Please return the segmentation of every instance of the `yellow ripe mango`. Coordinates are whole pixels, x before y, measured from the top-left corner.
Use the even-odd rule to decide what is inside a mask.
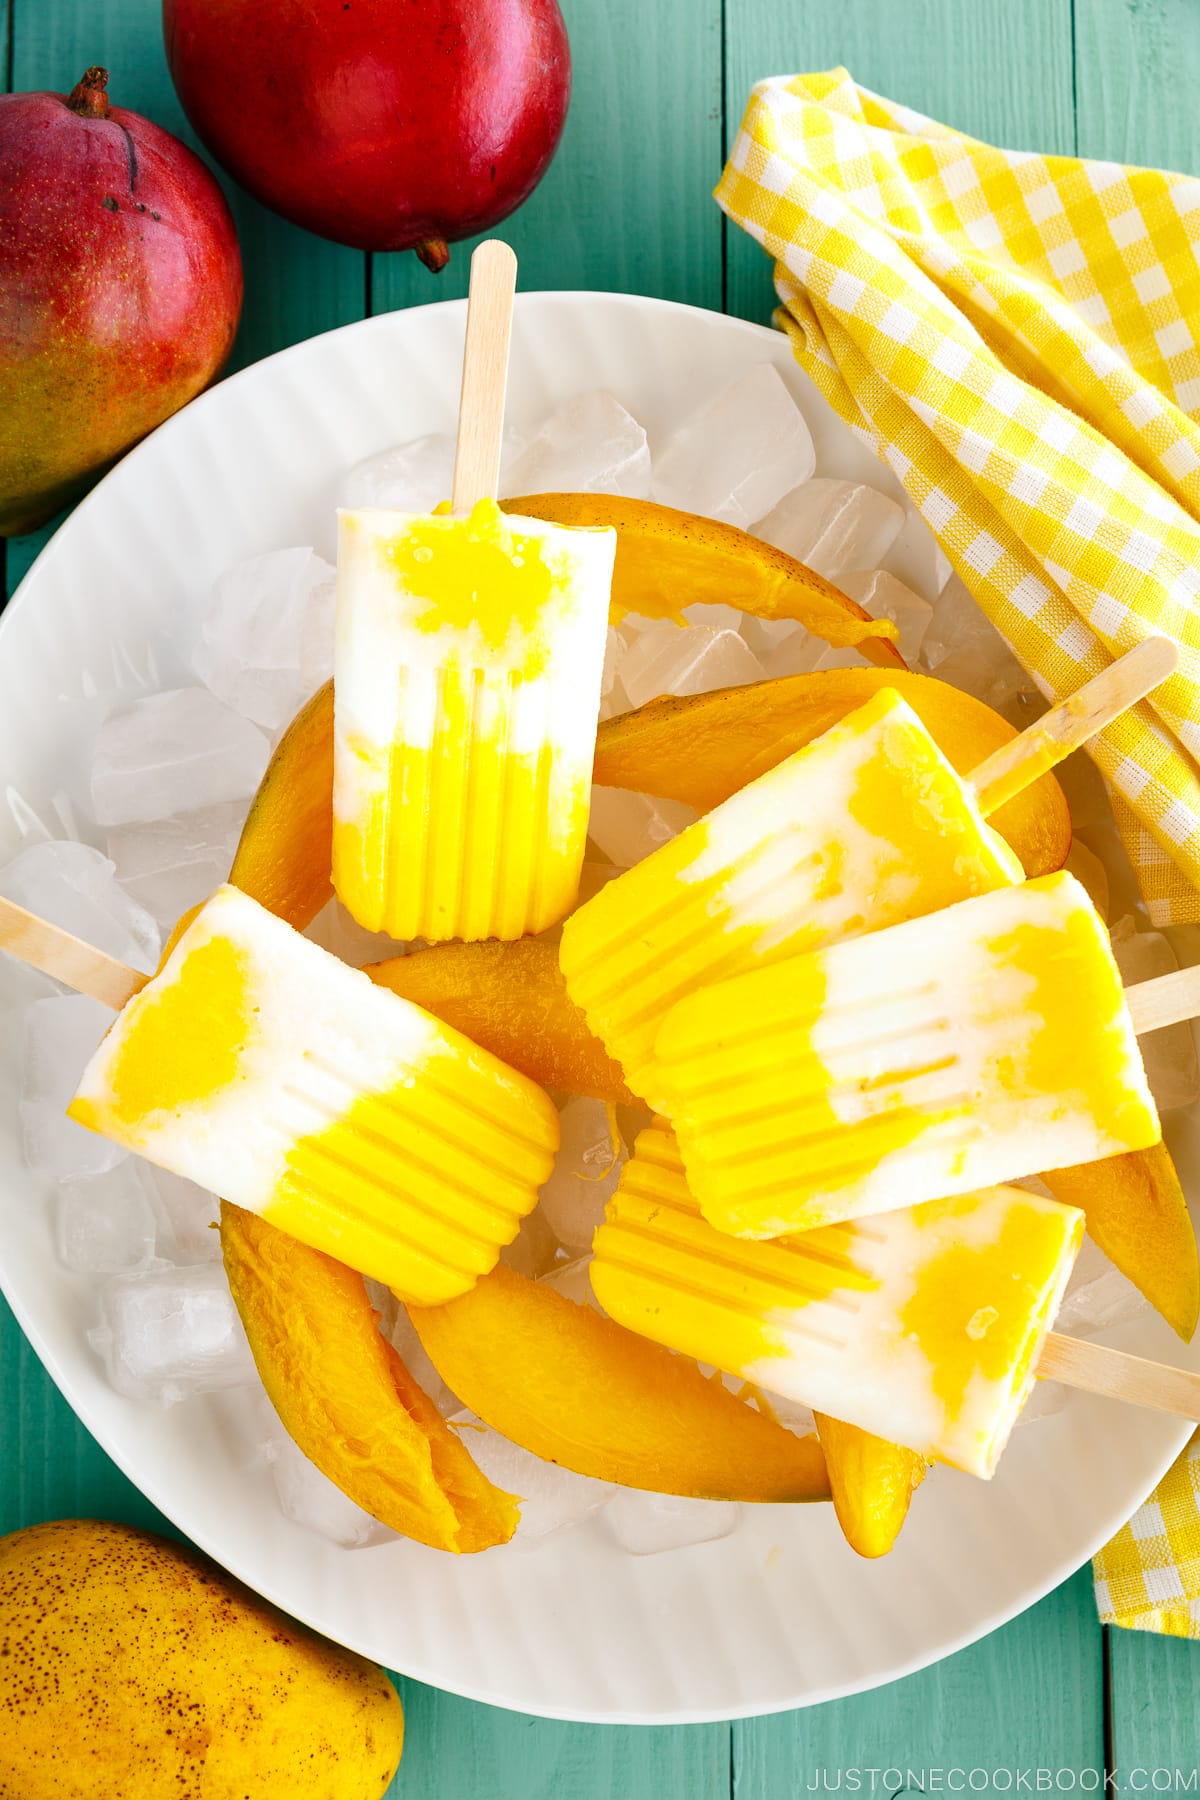
[[[815,1417],[820,1443],[825,1454],[836,1517],[848,1544],[864,1558],[876,1558],[890,1552],[907,1517],[911,1498],[927,1472],[928,1464],[918,1453],[818,1412]]]
[[[1042,1178],[1056,1199],[1084,1211],[1088,1235],[1186,1343],[1192,1339],[1200,1310],[1200,1254],[1188,1207],[1170,1152],[1162,1142],[1148,1149],[1129,1152],[1081,1166],[1044,1172]]]
[[[679,1495],[763,1503],[826,1500],[830,1493],[824,1458],[815,1436],[798,1437],[702,1373],[696,1364],[500,1264],[464,1295],[437,1307],[408,1307],[409,1317],[441,1378],[482,1421],[534,1454],[581,1474],[641,1489]]]
[[[558,931],[508,942],[494,941],[440,944],[368,966],[370,980],[419,1005],[545,1088],[626,1104],[634,1101],[620,1067],[589,1029],[584,1015],[570,998],[558,962]]]
[[[887,668],[906,668],[896,646],[897,629],[889,620],[878,621],[816,571],[777,548],[730,524],[644,500],[602,494],[557,492],[505,500],[508,511],[572,527],[616,529],[617,545],[612,588],[612,616],[615,623],[628,613],[679,620],[681,604],[724,603],[766,620],[794,620],[834,647],[857,647],[867,659]]]
[[[321,1800],[378,1800],[400,1762],[404,1720],[398,1696],[382,1669],[318,1637],[268,1605],[196,1551],[122,1524],[71,1519],[30,1527],[0,1541],[0,1795],[41,1800],[243,1800],[250,1795],[321,1796]]]
[[[222,1248],[231,1289],[263,1384],[290,1436],[310,1460],[351,1499],[386,1525],[432,1548],[470,1554],[509,1541],[520,1516],[515,1499],[489,1481],[381,1333],[361,1276],[330,1257],[299,1242],[253,1214],[222,1201],[220,1216]]]
[[[598,784],[644,791],[707,811],[845,718],[885,687],[893,689],[913,708],[956,771],[966,774],[1017,736],[1015,729],[984,703],[938,679],[905,671],[856,668],[815,672],[687,697],[664,697],[610,719],[599,728],[593,778]],[[1054,776],[1047,774],[995,812],[990,821],[1018,855],[1029,877],[1060,869],[1071,847],[1071,824],[1066,799]]]

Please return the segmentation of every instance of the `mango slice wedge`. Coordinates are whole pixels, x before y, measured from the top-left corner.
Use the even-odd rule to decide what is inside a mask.
[[[864,1558],[878,1558],[891,1550],[906,1519],[913,1494],[926,1474],[929,1464],[917,1453],[821,1413],[815,1415],[821,1445],[825,1454],[835,1511],[845,1539]]]
[[[600,785],[635,789],[686,802],[705,812],[824,732],[885,687],[892,687],[913,707],[953,766],[964,775],[1017,735],[1013,727],[984,703],[935,678],[903,671],[845,669],[816,672],[683,698],[665,697],[605,721],[599,730],[593,776]],[[1052,775],[1045,775],[990,819],[1019,855],[1029,877],[1060,869],[1070,850],[1071,824],[1065,795]]]
[[[732,525],[642,500],[592,493],[546,493],[506,500],[506,507],[516,513],[574,527],[614,527],[618,534],[612,593],[612,615],[615,623],[628,613],[679,620],[682,604],[726,603],[765,620],[795,620],[834,647],[856,647],[871,661],[883,667],[907,667],[895,646],[896,628],[888,621],[875,621],[863,608],[806,565]]]
[[[294,718],[275,749],[246,817],[229,880],[295,928],[303,931],[332,896],[333,688],[331,681],[318,690]]]
[[[1200,1253],[1185,1197],[1169,1151],[1163,1143],[1149,1149],[1126,1153],[1086,1165],[1046,1172],[1041,1176],[1055,1198],[1084,1211],[1088,1235],[1186,1343],[1193,1337],[1200,1311]]]
[[[425,1008],[544,1087],[621,1104],[635,1101],[620,1068],[589,1029],[584,1015],[569,997],[558,963],[557,932],[515,941],[441,944],[369,966],[365,971],[373,981]]]
[[[261,1377],[286,1429],[305,1454],[347,1495],[381,1522],[433,1548],[459,1553],[478,1551],[509,1541],[520,1516],[516,1500],[490,1483],[381,1334],[361,1277],[328,1256],[304,1246],[252,1214],[222,1202],[220,1218],[222,1246],[231,1288]]]
[[[815,1435],[799,1438],[703,1374],[694,1362],[674,1355],[552,1290],[499,1265],[467,1294],[440,1307],[409,1308],[409,1317],[443,1381],[487,1424],[540,1457],[591,1477],[669,1494],[764,1503],[812,1501],[831,1497],[824,1457]]]

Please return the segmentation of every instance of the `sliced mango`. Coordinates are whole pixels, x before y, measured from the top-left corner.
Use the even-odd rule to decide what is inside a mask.
[[[665,1493],[750,1502],[792,1502],[828,1499],[830,1492],[824,1459],[816,1436],[797,1437],[679,1357],[565,1297],[500,1265],[465,1295],[439,1307],[409,1308],[409,1316],[440,1377],[485,1423],[542,1458],[598,1479]]]
[[[1084,1211],[1087,1232],[1098,1246],[1185,1341],[1192,1339],[1200,1310],[1200,1254],[1185,1197],[1169,1152],[1162,1143],[1149,1149],[1126,1153],[1088,1164],[1044,1173],[1042,1178],[1056,1199]]]
[[[913,707],[953,766],[964,775],[1018,734],[986,704],[935,678],[902,671],[845,669],[818,672],[682,698],[665,697],[604,722],[598,736],[593,780],[602,785],[635,789],[686,802],[705,812],[824,732],[885,687],[892,687]],[[1071,826],[1066,799],[1053,775],[1045,775],[994,814],[991,822],[1014,848],[1030,877],[1061,868],[1070,848]]]
[[[865,1558],[878,1558],[891,1550],[907,1517],[911,1498],[927,1472],[928,1464],[920,1454],[821,1413],[815,1415],[819,1438],[826,1460],[836,1517],[849,1545]]]
[[[620,1068],[589,1029],[583,1014],[570,998],[558,964],[557,932],[515,941],[442,944],[369,966],[366,971],[373,981],[425,1008],[544,1087],[622,1104],[634,1101]]]
[[[729,604],[765,620],[795,620],[834,647],[856,647],[870,660],[888,668],[906,666],[894,644],[898,633],[891,621],[878,621],[826,579],[782,551],[729,524],[643,500],[601,494],[543,493],[504,501],[512,512],[574,527],[614,527],[618,534],[612,593],[614,622],[628,613],[679,620],[682,605],[701,602]]]
[[[223,1202],[220,1214],[222,1246],[231,1287],[262,1381],[287,1431],[312,1462],[348,1496],[381,1522],[433,1548],[459,1553],[476,1552],[507,1541],[520,1518],[516,1499],[491,1484],[382,1336],[361,1277],[333,1259],[298,1242],[252,1214]]]
[[[297,714],[276,747],[249,810],[235,855],[229,881],[300,931],[305,928],[332,896],[331,867],[333,770],[333,682],[324,685]]]

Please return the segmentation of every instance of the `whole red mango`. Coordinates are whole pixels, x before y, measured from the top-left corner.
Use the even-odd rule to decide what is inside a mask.
[[[0,536],[31,530],[77,494],[87,480],[201,390],[220,369],[232,345],[242,301],[242,271],[232,216],[212,175],[189,149],[138,114],[108,105],[106,71],[93,67],[68,97],[47,92],[0,95]]]
[[[448,242],[492,227],[527,199],[548,166],[563,128],[571,88],[567,32],[556,0],[271,0],[249,8],[243,0],[164,0],[164,32],[169,65],[186,115],[213,156],[256,198],[291,220],[334,241],[373,251],[415,248],[432,269],[443,266]]]

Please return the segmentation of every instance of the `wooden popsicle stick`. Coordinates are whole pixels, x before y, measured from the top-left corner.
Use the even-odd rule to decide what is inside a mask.
[[[148,977],[0,896],[0,948],[77,991],[118,1010],[148,982]]]
[[[1071,754],[1134,703],[1146,696],[1173,672],[1178,662],[1178,648],[1171,639],[1150,636],[978,766],[969,776],[984,816],[989,815]]]
[[[1054,1379],[1073,1387],[1200,1422],[1200,1374],[1165,1365],[1105,1346],[1050,1332],[1043,1345],[1036,1370],[1040,1377]]]
[[[1140,1035],[1200,1016],[1200,965],[1175,970],[1125,989],[1125,997],[1136,1035]]]
[[[452,496],[452,512],[465,513],[481,498],[496,498],[498,491],[503,421],[517,262],[513,249],[500,240],[486,240],[475,249],[471,261],[463,367]]]

